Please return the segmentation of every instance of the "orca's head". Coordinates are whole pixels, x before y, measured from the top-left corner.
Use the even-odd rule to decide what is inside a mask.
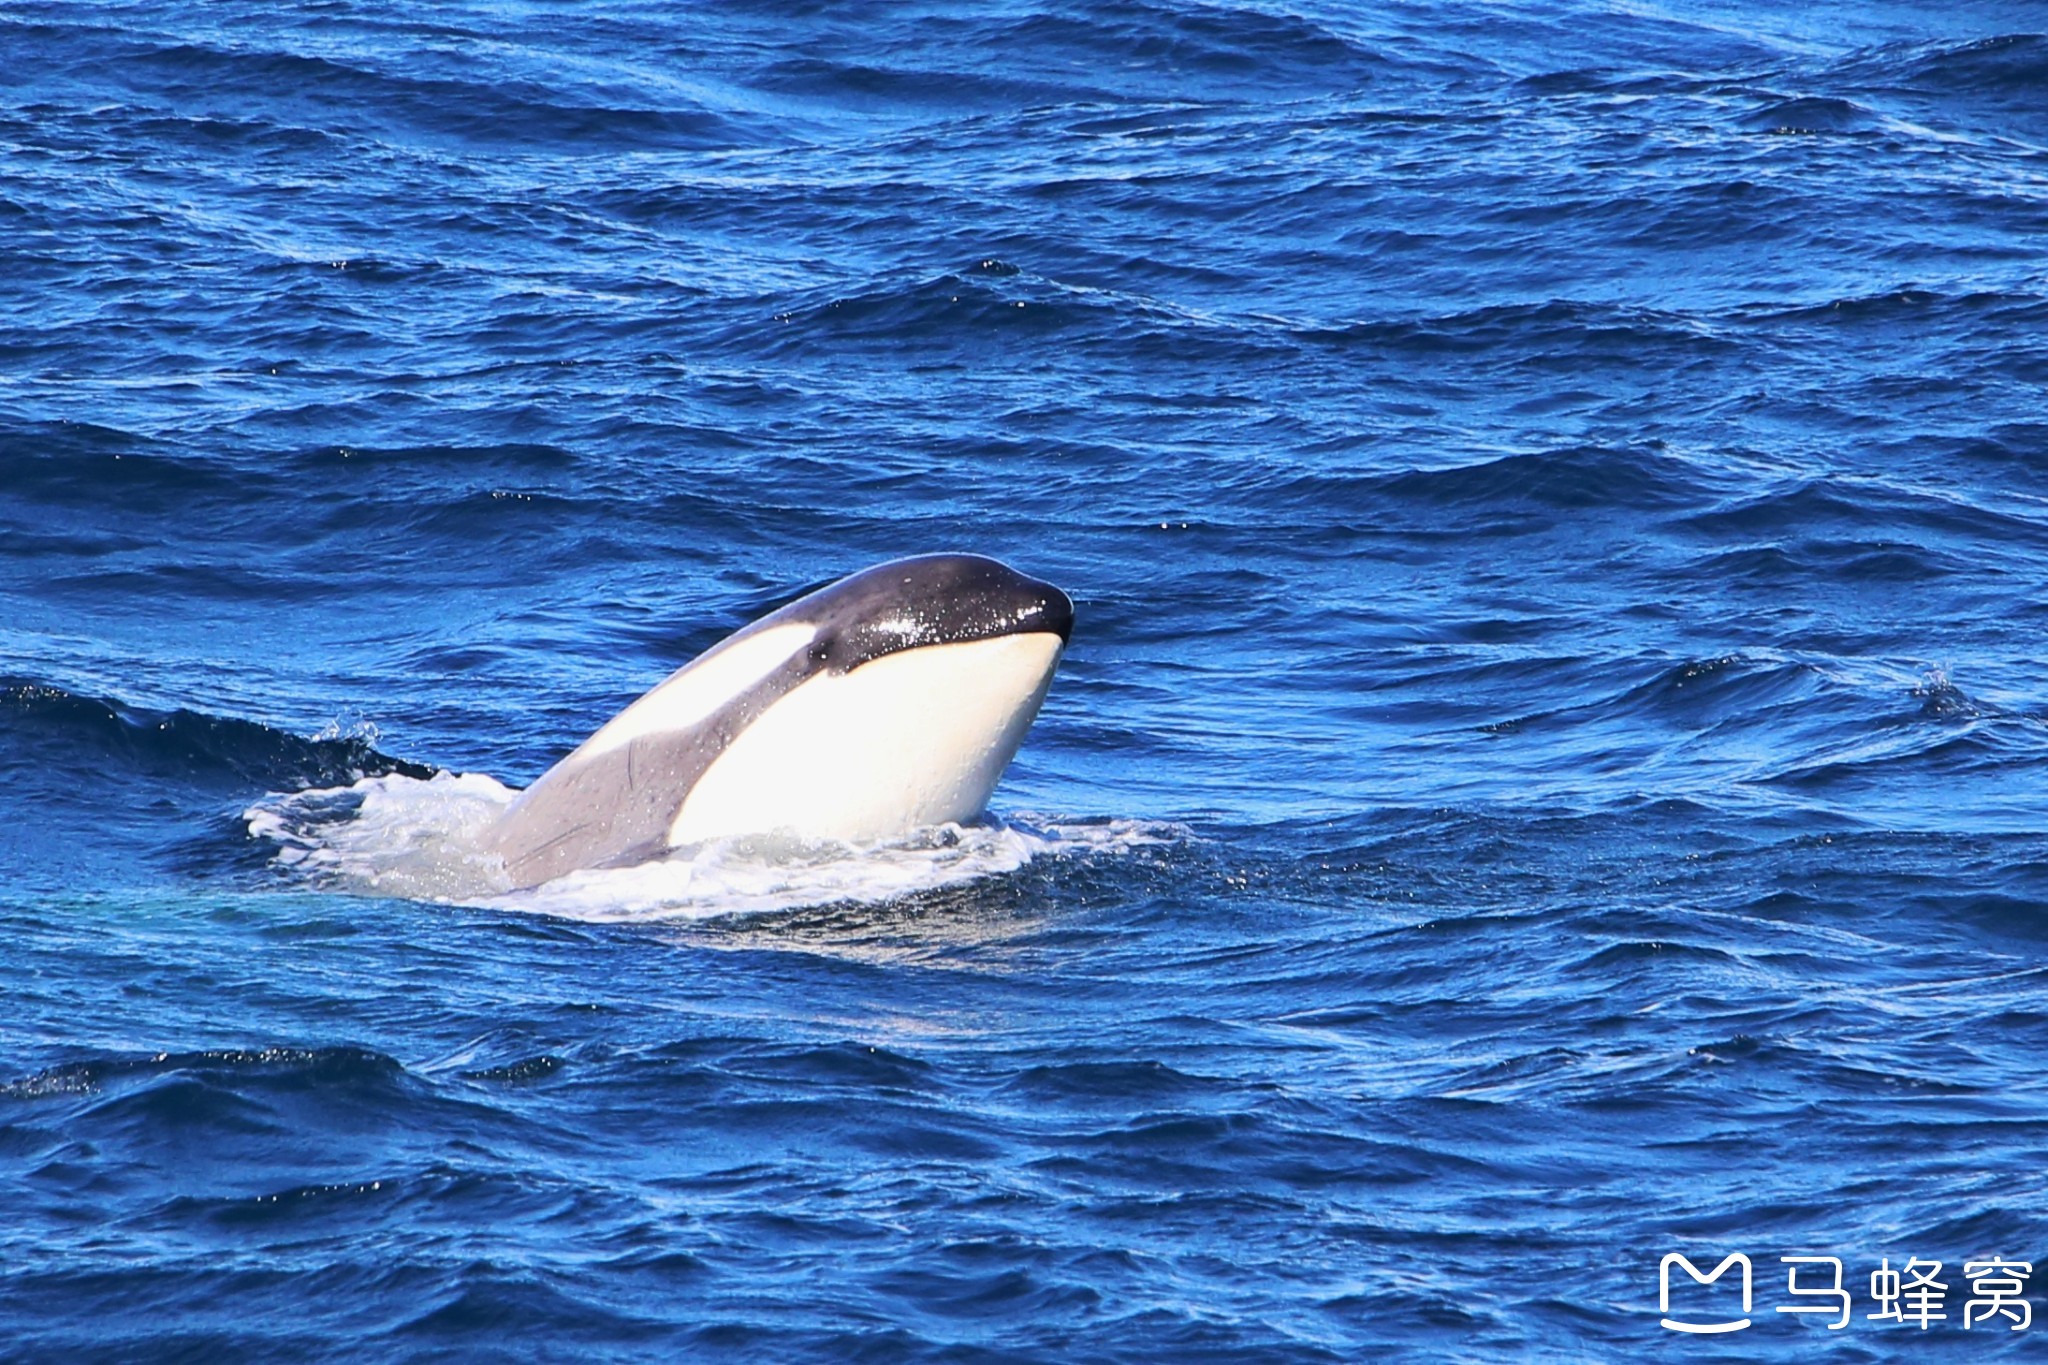
[[[844,674],[886,656],[916,649],[1035,635],[1052,636],[1063,646],[1070,637],[1074,612],[1070,597],[1054,585],[1028,577],[994,559],[968,554],[933,554],[892,561],[849,576],[793,602],[762,622],[807,623],[817,630],[806,652],[814,667]]]
[[[941,554],[897,560],[856,573],[798,599],[747,628],[721,649],[758,648],[764,660],[786,657],[786,683],[738,730],[691,790],[670,829],[671,844],[781,829],[815,837],[865,841],[978,815],[1039,709],[1072,629],[1074,604],[1062,590],[981,555]]]

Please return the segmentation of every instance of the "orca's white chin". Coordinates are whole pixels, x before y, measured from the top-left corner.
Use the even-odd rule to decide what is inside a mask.
[[[1065,642],[1058,633],[1037,631],[905,649],[874,658],[845,673],[820,673],[791,690],[732,740],[691,789],[668,831],[668,843],[678,847],[739,835],[780,834],[805,839],[868,843],[923,826],[971,820],[980,814],[1046,696]]]

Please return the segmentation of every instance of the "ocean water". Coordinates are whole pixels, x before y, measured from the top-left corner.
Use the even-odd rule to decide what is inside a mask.
[[[11,1361],[545,1359],[980,1361],[2016,1357],[2047,1325],[1965,1319],[1977,1262],[2048,1260],[2048,36],[2032,4],[1499,3],[1038,0],[981,4],[0,3],[0,1357]],[[981,825],[779,861],[745,849],[501,895],[463,858],[462,833],[669,669],[796,592],[891,556],[946,548],[995,554],[1072,592],[1078,628],[1045,710]],[[1946,1290],[1930,1326],[1872,1320],[1871,1274],[1919,1259]],[[1752,1325],[1718,1338],[1668,1330],[1736,1318],[1735,1277],[1659,1292],[1662,1257],[1754,1262]],[[1837,1258],[1853,1319],[1786,1312],[1790,1255]]]

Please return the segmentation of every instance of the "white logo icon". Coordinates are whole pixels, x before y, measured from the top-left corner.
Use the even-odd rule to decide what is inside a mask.
[[[1731,1253],[1709,1273],[1704,1274],[1684,1256],[1678,1253],[1669,1253],[1660,1262],[1660,1312],[1668,1314],[1670,1310],[1670,1271],[1674,1264],[1681,1266],[1697,1284],[1709,1285],[1718,1280],[1730,1267],[1739,1263],[1741,1268],[1742,1312],[1750,1313],[1752,1301],[1752,1266],[1748,1257],[1741,1253]],[[1749,1318],[1709,1324],[1685,1323],[1666,1316],[1661,1322],[1665,1328],[1680,1332],[1698,1334],[1717,1334],[1745,1329],[1752,1325]]]

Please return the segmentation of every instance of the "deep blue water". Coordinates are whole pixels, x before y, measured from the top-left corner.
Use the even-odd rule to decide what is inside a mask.
[[[0,1356],[10,1360],[265,1359],[1281,1360],[2018,1355],[2040,1331],[1962,1325],[1966,1260],[2048,1260],[2048,596],[2048,35],[2035,5],[1465,4],[516,5],[41,3],[0,3]],[[1052,698],[993,805],[1026,845],[899,895],[855,865],[832,896],[528,906],[379,891],[347,804],[367,788],[426,800],[436,768],[523,784],[666,671],[795,591],[893,555],[941,549],[994,553],[1073,592],[1080,622]],[[1755,1326],[1717,1341],[1659,1327],[1658,1263],[1755,1259]],[[1927,1331],[1867,1321],[1871,1270],[1939,1258],[1948,1316]],[[1841,1257],[1855,1321],[1780,1314],[1788,1254]],[[264,815],[326,801],[328,825],[282,840]],[[1681,1284],[1679,1311],[1712,1319],[1728,1300]]]

